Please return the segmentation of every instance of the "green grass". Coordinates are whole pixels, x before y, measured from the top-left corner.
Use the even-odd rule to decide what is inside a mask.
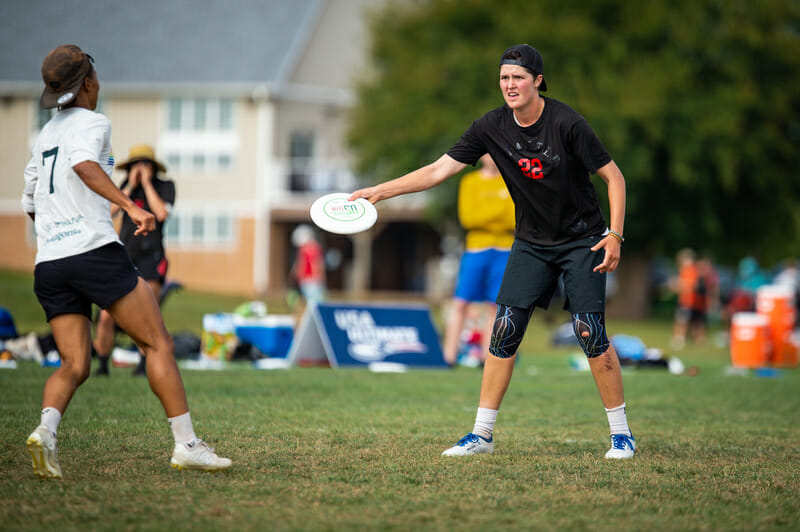
[[[130,378],[128,370],[113,371],[110,379],[91,379],[77,392],[59,430],[59,449],[64,481],[41,481],[34,476],[23,441],[38,422],[42,385],[51,370],[24,362],[17,370],[0,370],[0,530],[58,529],[335,530],[493,529],[556,530],[800,530],[800,373],[786,370],[776,379],[724,375],[728,360],[725,348],[691,346],[680,354],[684,363],[700,367],[697,377],[677,377],[656,369],[624,372],[629,417],[640,451],[635,459],[621,462],[602,459],[608,445],[607,423],[590,374],[570,370],[566,359],[571,349],[551,348],[542,316],[536,316],[523,346],[522,356],[497,422],[495,454],[465,459],[442,459],[440,452],[473,426],[481,372],[464,368],[448,371],[414,371],[404,374],[376,374],[360,370],[297,368],[286,371],[257,371],[240,364],[225,372],[183,372],[197,432],[235,462],[231,471],[215,475],[170,470],[171,436],[159,405],[143,379]],[[27,329],[35,330],[36,306],[27,277],[1,274],[0,305],[9,306]],[[206,311],[229,310],[237,301],[185,291],[166,304],[165,316],[172,330],[171,306],[178,307],[188,328]],[[641,336],[648,345],[664,347],[669,336],[669,322],[610,322],[610,331]],[[28,286],[26,290],[8,287],[10,277]]]

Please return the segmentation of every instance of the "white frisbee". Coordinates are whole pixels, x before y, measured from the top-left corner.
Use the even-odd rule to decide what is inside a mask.
[[[374,225],[377,220],[377,211],[373,204],[366,199],[360,198],[355,201],[347,201],[351,194],[345,193],[332,193],[323,196],[314,201],[310,209],[310,215],[312,220],[317,226],[326,231],[339,234],[352,234],[367,230]]]

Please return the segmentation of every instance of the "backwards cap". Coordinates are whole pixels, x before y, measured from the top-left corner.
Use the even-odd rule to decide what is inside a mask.
[[[86,76],[90,70],[93,58],[84,52],[76,45],[60,45],[49,52],[42,63],[41,72],[45,87],[40,99],[40,106],[44,109],[64,106],[75,99]]]
[[[507,49],[501,58],[500,66],[505,64],[521,66],[536,74],[540,74],[544,75],[543,60],[541,54],[534,48],[527,44],[517,44]],[[520,53],[521,59],[503,59],[511,50]],[[547,90],[546,82],[543,78],[538,91],[543,92]]]

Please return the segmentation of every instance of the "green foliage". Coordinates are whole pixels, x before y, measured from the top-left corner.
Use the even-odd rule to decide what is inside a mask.
[[[647,254],[668,253],[689,245],[729,261],[751,253],[768,262],[790,255],[800,255],[800,182],[794,174],[800,162],[800,4],[794,1],[657,0],[641,3],[618,0],[506,0],[501,7],[491,0],[420,0],[394,4],[373,17],[372,75],[359,86],[359,103],[352,116],[350,138],[358,156],[361,172],[371,180],[388,180],[436,159],[452,145],[475,118],[504,103],[497,84],[497,64],[504,48],[521,41],[531,43],[543,53],[550,96],[564,101],[586,117],[622,169],[628,183],[626,250]],[[437,189],[437,215],[455,217],[455,178]]]

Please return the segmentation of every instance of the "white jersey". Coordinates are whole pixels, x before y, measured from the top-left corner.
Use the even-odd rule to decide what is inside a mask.
[[[95,161],[110,177],[113,170],[114,162],[110,139],[111,135],[111,124],[106,116],[83,108],[70,108],[58,112],[44,127],[37,138],[32,150],[32,156],[24,172],[25,186],[21,204],[26,212],[35,214],[35,230],[37,238],[37,248],[36,263],[64,258],[93,250],[112,242],[119,242],[110,214],[110,202],[90,189],[74,171],[73,166],[85,161]]]

